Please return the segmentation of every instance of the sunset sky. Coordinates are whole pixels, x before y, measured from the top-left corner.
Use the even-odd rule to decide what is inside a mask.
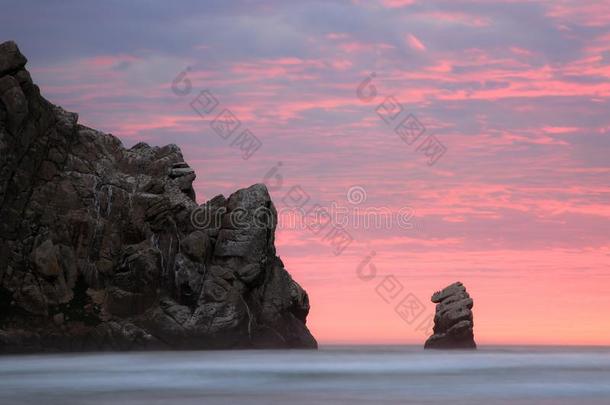
[[[610,344],[610,1],[554,0],[538,1],[430,0],[276,1],[191,1],[178,6],[166,1],[73,2],[8,1],[10,13],[0,14],[0,39],[14,39],[29,60],[28,68],[47,99],[79,114],[81,123],[118,136],[128,148],[141,141],[155,145],[178,144],[197,175],[195,186],[199,202],[266,180],[278,210],[289,205],[297,187],[308,194],[307,206],[341,207],[350,213],[346,229],[354,241],[339,255],[323,236],[279,222],[276,247],[290,274],[309,292],[312,308],[307,323],[320,343],[423,343],[430,331],[427,323],[434,310],[431,293],[457,280],[463,281],[474,300],[475,339],[480,344]],[[225,107],[242,123],[232,136],[223,140],[209,124]],[[396,125],[411,113],[426,130],[411,146],[394,131]],[[189,104],[206,88],[220,104],[206,117],[199,116]],[[391,215],[391,223],[378,229],[355,224],[354,217],[375,210]],[[246,128],[261,141],[261,147],[246,160],[234,139]],[[429,138],[438,141],[447,150],[432,166],[421,145]],[[403,112],[388,124],[381,103],[402,105]],[[424,306],[401,317],[396,309],[402,301]],[[171,86],[182,71],[193,88]],[[367,77],[372,79],[363,96],[357,89]],[[357,268],[371,273],[376,268],[376,277],[358,277]]]

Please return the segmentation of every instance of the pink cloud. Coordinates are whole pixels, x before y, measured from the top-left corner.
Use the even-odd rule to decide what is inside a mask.
[[[427,18],[447,24],[447,23],[464,25],[472,27],[486,27],[491,25],[491,20],[488,18],[472,14],[464,13],[463,12],[434,10],[435,11],[425,11],[417,13],[417,15],[423,18]]]
[[[406,35],[406,38],[407,44],[413,49],[417,51],[424,51],[426,50],[426,46],[414,35],[410,33]]]
[[[580,128],[574,127],[562,127],[552,126],[548,126],[542,128],[543,131],[551,134],[559,134],[572,133],[580,130]]]
[[[128,62],[135,62],[141,60],[135,56],[129,55],[99,55],[94,57],[83,59],[81,63],[91,65],[94,67],[99,67],[104,68],[109,67],[113,67],[121,63]]]
[[[325,36],[327,39],[334,40],[344,40],[349,38],[349,34],[345,33],[330,33]]]
[[[381,0],[381,4],[386,7],[391,8],[400,8],[412,5],[416,3],[416,0]]]
[[[560,21],[566,21],[570,23],[577,23],[587,26],[598,27],[602,27],[610,23],[610,2],[606,1],[586,2],[577,2],[569,0],[554,0],[547,3],[548,10],[546,15]]]

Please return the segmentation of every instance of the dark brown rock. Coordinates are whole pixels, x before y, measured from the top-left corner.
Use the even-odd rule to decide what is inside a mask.
[[[238,191],[227,198],[219,195],[198,208],[192,184],[195,175],[177,146],[152,147],[142,142],[127,150],[116,137],[78,124],[78,116],[53,105],[42,97],[24,67],[25,60],[14,43],[0,44],[0,308],[0,352],[88,350],[275,348],[314,348],[318,345],[304,324],[310,308],[307,293],[292,279],[275,253],[274,237],[277,215],[265,185],[259,184]],[[212,221],[199,221],[200,213],[213,215]]]
[[[0,44],[0,76],[10,73],[15,72],[25,66],[27,60],[24,55],[22,55],[17,45],[14,41],[7,41]]]
[[[32,260],[35,268],[41,275],[49,277],[58,277],[61,273],[61,269],[57,258],[58,250],[53,244],[51,240],[47,239],[41,245],[34,249],[32,256]]]
[[[17,135],[23,121],[28,113],[28,106],[26,98],[18,81],[14,77],[7,75],[0,78],[0,99],[6,111],[6,124],[8,129],[13,135]]]
[[[425,343],[425,348],[430,349],[475,349],[476,345],[473,332],[473,316],[472,312],[473,302],[462,283],[457,282],[433,294],[431,301],[437,304],[436,312],[434,320],[435,324],[433,334]]]

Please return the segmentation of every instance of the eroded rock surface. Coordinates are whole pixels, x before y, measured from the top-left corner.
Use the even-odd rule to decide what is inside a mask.
[[[78,350],[193,349],[228,348],[315,348],[317,344],[305,325],[309,304],[307,293],[290,277],[274,248],[276,212],[265,185],[257,184],[232,194],[229,198],[217,196],[198,209],[192,184],[195,175],[176,146],[152,147],[142,142],[127,150],[116,137],[78,124],[78,116],[46,101],[24,67],[27,60],[12,41],[0,44],[0,352]],[[213,221],[193,221],[202,212],[215,214]],[[230,217],[238,211],[240,219],[237,224]],[[262,212],[269,216],[264,221],[257,217]]]
[[[472,313],[473,301],[469,295],[461,282],[457,282],[433,294],[431,301],[436,304],[433,334],[425,343],[425,348],[430,349],[475,349],[476,345],[473,332],[473,315]]]

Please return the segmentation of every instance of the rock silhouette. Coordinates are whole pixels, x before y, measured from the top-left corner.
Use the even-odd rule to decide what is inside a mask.
[[[307,294],[289,275],[274,248],[276,212],[265,185],[257,184],[226,197],[219,195],[198,208],[192,186],[195,175],[176,146],[153,147],[141,142],[130,149],[124,148],[118,138],[78,124],[78,116],[46,101],[24,67],[27,61],[13,41],[0,44],[0,352],[165,349],[288,348],[317,348],[317,343],[305,325],[310,306]],[[212,221],[196,220],[211,215]],[[239,212],[239,223],[232,219]],[[258,218],[263,211],[267,220]]]
[[[425,349],[476,349],[476,344],[474,340],[473,327],[473,315],[471,310],[473,306],[473,301],[460,281],[452,284],[444,289],[433,294],[431,299],[436,305],[433,334],[425,343]]]

